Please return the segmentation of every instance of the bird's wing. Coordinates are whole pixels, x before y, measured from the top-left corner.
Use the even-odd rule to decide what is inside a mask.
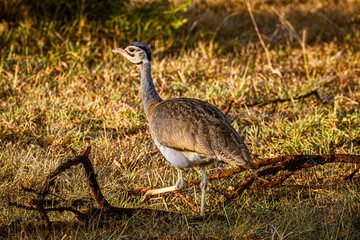
[[[231,125],[222,112],[214,106],[210,104],[200,100],[188,98],[173,98],[161,102],[149,111],[148,118],[152,137],[156,139],[160,144],[180,151],[195,152],[202,154],[209,158],[216,158],[221,159],[233,165],[246,165],[252,168],[252,159],[249,151],[237,132]]]

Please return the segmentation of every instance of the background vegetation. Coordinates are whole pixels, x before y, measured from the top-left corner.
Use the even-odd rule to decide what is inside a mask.
[[[228,117],[253,153],[263,158],[287,154],[318,154],[333,153],[360,154],[360,3],[355,0],[252,1],[253,13],[270,55],[273,67],[279,69],[281,76],[270,71],[264,50],[259,41],[249,15],[245,1],[210,0],[189,2],[179,0],[138,2],[134,1],[43,1],[2,0],[0,7],[0,200],[0,238],[35,239],[43,237],[41,228],[26,228],[29,223],[36,227],[39,222],[38,214],[7,206],[6,201],[26,202],[27,198],[19,189],[20,185],[35,188],[41,184],[44,176],[65,159],[79,153],[88,145],[92,146],[91,156],[106,198],[114,205],[124,207],[137,207],[141,196],[128,194],[128,190],[154,186],[166,186],[176,183],[175,169],[166,162],[151,141],[142,107],[139,89],[140,80],[137,68],[109,50],[136,40],[147,42],[154,52],[153,75],[157,89],[163,98],[184,96],[203,99],[224,110],[231,98],[235,101]],[[136,216],[115,223],[110,227],[89,226],[59,229],[52,237],[61,239],[138,238],[255,238],[260,239],[275,238],[356,239],[360,237],[359,188],[357,183],[344,183],[333,186],[333,179],[351,172],[355,166],[331,164],[299,172],[287,182],[305,185],[316,183],[324,188],[317,190],[297,190],[284,188],[262,192],[246,192],[236,200],[241,204],[240,208],[227,201],[218,193],[209,191],[207,202],[209,219],[203,222],[192,222],[190,217],[196,214],[183,200],[172,194],[152,198],[141,207],[181,212],[188,216],[179,221],[169,222],[165,219],[148,219]],[[79,199],[92,202],[81,168],[65,173],[56,186],[56,194],[72,202]],[[252,107],[248,105],[278,98],[293,98],[316,90],[323,101],[313,97],[283,103]],[[247,172],[228,179],[211,182],[213,186],[224,191],[230,186],[242,181]],[[181,192],[192,202],[199,202],[199,188],[193,187]],[[72,214],[52,214],[51,220],[71,221]],[[218,163],[208,168],[210,173],[222,171],[232,167]],[[187,171],[186,182],[201,178],[197,169]]]

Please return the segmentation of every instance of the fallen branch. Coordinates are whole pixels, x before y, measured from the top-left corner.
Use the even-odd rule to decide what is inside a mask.
[[[8,202],[9,205],[27,210],[38,211],[42,218],[45,229],[45,239],[49,238],[52,229],[52,225],[46,212],[61,212],[68,211],[73,213],[77,216],[78,220],[82,220],[86,221],[98,217],[106,223],[106,219],[110,217],[116,218],[126,216],[131,216],[138,213],[147,214],[155,214],[159,216],[177,215],[175,213],[157,210],[137,208],[120,208],[111,206],[109,202],[105,198],[101,192],[92,164],[88,157],[91,148],[87,147],[81,155],[62,163],[52,172],[46,177],[43,185],[40,190],[37,190],[21,186],[20,189],[26,192],[35,193],[37,198],[27,200],[28,205],[21,204],[14,202]],[[46,199],[48,194],[52,194],[49,189],[54,185],[57,178],[61,173],[80,163],[83,165],[85,170],[85,175],[91,190],[94,199],[97,204],[98,208],[91,208],[81,211],[68,207],[59,207],[45,208],[46,203],[50,201]],[[65,199],[61,198],[63,201],[67,202]],[[55,201],[60,204],[60,201]]]
[[[328,163],[345,163],[360,164],[360,155],[334,154],[328,154],[326,155],[293,155],[271,158],[263,160],[256,157],[258,156],[253,156],[255,167],[257,170],[253,175],[249,177],[240,184],[230,187],[233,189],[229,195],[225,193],[227,191],[223,190],[220,192],[229,200],[237,204],[233,199],[247,189],[256,190],[267,190],[271,188],[275,188],[282,187],[284,182],[294,173],[299,170]],[[246,170],[238,166],[238,168],[208,176],[208,180],[211,181],[216,179],[227,178]],[[281,171],[285,172],[281,176],[274,180],[263,184],[253,185],[256,179],[261,179],[260,180],[270,176],[275,176]],[[129,191],[129,194],[133,194],[144,193],[148,190],[157,188],[145,188]],[[185,183],[185,187],[188,187],[200,184],[200,180]],[[351,179],[360,168],[359,166],[356,170],[347,177]],[[287,187],[300,188],[306,188],[306,186],[287,185]]]
[[[334,162],[343,163],[360,163],[360,155],[356,155],[336,154],[334,155],[330,154],[325,155],[293,155],[278,157],[267,160],[260,162],[261,165],[266,165],[266,161],[267,162],[271,163],[264,168],[258,171],[252,176],[247,179],[241,184],[237,186],[234,186],[235,190],[233,192],[230,196],[231,197],[241,194],[244,190],[249,189],[254,182],[257,178],[266,176],[270,175],[274,175],[281,171],[287,171],[287,178],[291,176],[295,172],[302,169],[318,165],[322,165],[328,163],[336,163]],[[255,163],[255,167],[259,167],[259,163]],[[282,184],[283,181],[279,180]]]
[[[317,90],[314,90],[310,92],[309,93],[292,98],[279,99],[275,99],[259,103],[247,103],[246,106],[249,107],[260,107],[271,104],[278,103],[286,102],[290,102],[294,100],[302,100],[309,97],[314,95],[318,101],[319,100],[320,102],[324,102],[323,101],[320,96]]]
[[[47,177],[41,191],[37,193],[42,201],[48,193],[51,186],[53,186],[56,179],[61,173],[65,171],[71,167],[81,163],[83,164],[85,171],[86,179],[87,179],[95,200],[99,208],[106,207],[112,207],[106,200],[101,192],[100,188],[96,180],[96,175],[93,169],[92,164],[88,157],[89,154],[92,147],[88,146],[81,155],[67,161],[61,164],[51,173]]]

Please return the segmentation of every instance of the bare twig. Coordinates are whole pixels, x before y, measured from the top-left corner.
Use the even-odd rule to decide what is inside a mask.
[[[200,214],[200,212],[196,205],[197,204],[192,203],[189,201],[187,199],[184,195],[177,191],[173,193],[179,197],[184,200],[184,202],[190,206],[190,207],[194,208],[197,213]]]
[[[82,162],[85,170],[86,176],[87,179],[95,200],[98,205],[100,208],[107,207],[107,208],[111,207],[111,206],[104,197],[103,195],[96,179],[96,175],[92,166],[92,164],[88,157],[88,155],[90,151],[90,146],[80,155],[84,157]]]
[[[234,104],[234,99],[233,101],[232,97],[230,97],[229,102],[227,106],[224,111],[224,114],[225,116],[228,115],[228,114],[231,109],[233,102]]]
[[[320,96],[317,90],[314,90],[310,92],[309,93],[292,98],[279,99],[275,99],[259,103],[256,103],[246,104],[247,107],[261,107],[269,104],[286,102],[290,102],[293,100],[302,100],[309,97],[314,95],[318,101],[319,100],[320,102],[324,102],[323,101]]]
[[[279,178],[275,180],[268,183],[262,185],[258,185],[250,187],[251,189],[262,190],[268,190],[268,189],[281,186],[283,182],[291,176],[294,172],[292,171],[285,171],[285,173]]]

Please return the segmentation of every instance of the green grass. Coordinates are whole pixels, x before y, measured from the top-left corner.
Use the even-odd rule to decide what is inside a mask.
[[[3,45],[0,58],[0,200],[0,231],[0,238],[23,239],[40,239],[44,233],[40,226],[31,231],[24,226],[29,223],[39,226],[39,214],[7,206],[6,201],[24,203],[30,197],[19,189],[20,185],[37,188],[43,183],[44,176],[53,170],[61,162],[81,152],[88,145],[92,146],[91,156],[104,194],[112,205],[122,207],[138,207],[141,195],[129,195],[127,191],[144,187],[167,186],[176,183],[176,171],[162,156],[153,144],[149,134],[140,96],[140,76],[137,68],[109,50],[126,44],[125,40],[110,37],[114,30],[100,25],[86,26],[79,33],[77,23],[39,27],[23,23],[11,24],[2,21],[0,35]],[[231,3],[234,9],[244,13],[228,20],[227,25],[220,28],[220,35],[207,28],[209,19],[204,16],[214,16],[212,26],[217,26],[232,9],[224,0],[192,4],[186,14],[189,23],[174,34],[172,49],[155,39],[148,43],[154,52],[153,75],[157,89],[163,99],[182,96],[203,99],[224,110],[230,98],[236,100],[228,117],[253,152],[262,158],[290,154],[322,154],[331,153],[360,154],[360,39],[357,11],[359,4],[343,1],[326,9],[315,5],[328,19],[328,27],[339,28],[346,32],[323,32],[319,38],[322,23],[309,25],[309,43],[302,48],[276,14],[259,14],[274,6],[282,13],[288,14],[295,5],[275,4],[258,1],[264,5],[254,5],[254,14],[262,33],[274,30],[270,37],[276,40],[267,41],[273,67],[280,69],[283,79],[265,69],[266,58],[243,4]],[[192,222],[191,217],[198,214],[174,194],[150,198],[142,207],[180,212],[186,215],[172,220],[138,215],[104,226],[92,225],[78,227],[64,226],[52,234],[53,238],[104,239],[130,238],[239,239],[356,239],[360,237],[359,194],[358,184],[344,183],[329,188],[335,179],[350,173],[355,166],[350,165],[328,164],[296,173],[286,183],[306,184],[313,183],[323,184],[324,188],[319,190],[274,189],[264,192],[247,191],[237,198],[240,208],[229,202],[216,192],[208,190],[206,211],[209,218],[203,222]],[[67,200],[82,199],[91,203],[92,199],[81,168],[73,168],[59,178],[53,191]],[[294,98],[317,89],[324,102],[320,102],[314,97],[258,107],[246,107],[246,103],[258,103],[277,98]],[[224,191],[232,185],[240,183],[250,173],[246,172],[230,178],[210,182],[213,186]],[[199,203],[199,187],[192,187],[181,191],[190,201]],[[299,35],[305,15],[286,15]],[[54,214],[49,215],[53,221],[72,221],[72,214]],[[198,180],[201,175],[196,168],[186,172],[185,181]],[[309,13],[315,0],[299,5],[295,12]],[[232,168],[227,165],[218,163],[209,167],[209,174]],[[201,20],[192,33],[185,33],[196,17]],[[234,26],[247,31],[237,39],[232,36],[238,33]],[[349,17],[348,21],[337,17],[333,12]],[[352,20],[354,30],[347,29]],[[246,24],[239,24],[240,19],[246,19]],[[120,167],[115,166],[114,160],[121,163]]]

